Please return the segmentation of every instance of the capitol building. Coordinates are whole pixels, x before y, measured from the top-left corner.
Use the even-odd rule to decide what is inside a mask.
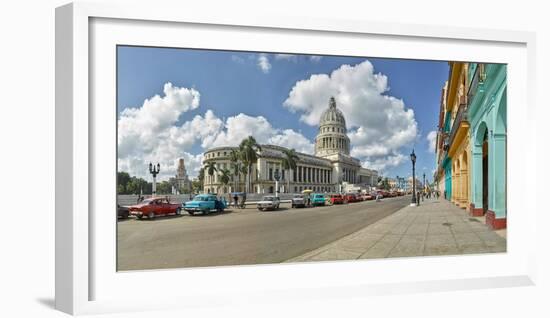
[[[279,193],[298,193],[306,189],[310,189],[315,192],[334,192],[356,190],[376,185],[378,172],[374,170],[363,168],[359,159],[350,156],[350,141],[347,135],[346,121],[343,114],[337,107],[335,99],[331,96],[327,110],[321,115],[318,133],[315,139],[315,148],[314,155],[296,152],[298,157],[296,169],[288,171],[284,170],[282,164],[285,148],[273,145],[261,145],[257,162],[252,165],[251,188],[256,193],[275,193],[276,189],[275,175],[279,175]],[[236,191],[245,191],[245,177],[241,175],[240,180],[235,175],[226,186],[221,183],[219,174],[211,175],[205,174],[204,180],[204,191],[211,193],[224,193]],[[238,147],[216,147],[204,152],[203,163],[213,161],[218,169],[231,169],[230,152]]]

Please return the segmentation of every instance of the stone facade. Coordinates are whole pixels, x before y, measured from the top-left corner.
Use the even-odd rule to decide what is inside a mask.
[[[434,177],[444,191],[445,197],[462,208],[468,209],[472,216],[485,216],[487,225],[495,229],[506,228],[506,137],[506,113],[507,102],[506,93],[506,65],[451,62],[449,79],[443,91],[440,113],[439,128],[436,146],[436,158],[438,165]]]
[[[470,186],[472,190],[470,198],[470,214],[478,216],[486,215],[486,223],[494,229],[505,228],[507,215],[506,202],[506,157],[507,121],[506,117],[507,111],[507,85],[506,64],[484,64],[470,63],[470,82],[468,115],[470,119],[470,143],[472,147],[472,158]]]
[[[273,145],[262,145],[257,162],[252,165],[252,173],[251,177],[252,189],[257,193],[274,193],[276,189],[275,174],[280,174],[279,191],[283,193],[298,193],[306,189],[310,189],[316,192],[341,192],[344,184],[359,187],[368,187],[376,184],[378,173],[374,170],[363,168],[359,160],[350,156],[350,142],[347,133],[346,121],[341,111],[337,108],[335,99],[331,97],[328,108],[321,116],[318,134],[315,139],[315,155],[297,152],[298,157],[297,166],[295,170],[285,171],[283,167],[284,152],[285,148]],[[245,191],[245,176],[233,175],[228,185],[222,185],[217,174],[211,176],[206,173],[204,182],[205,192],[224,193],[236,191]],[[203,162],[214,161],[217,167],[224,169],[233,169],[229,156],[234,147],[219,147],[205,151]]]
[[[186,171],[184,159],[180,158],[178,161],[177,173],[175,177],[169,179],[169,181],[172,186],[174,190],[174,194],[185,193],[190,193],[192,190],[191,182],[189,179]]]

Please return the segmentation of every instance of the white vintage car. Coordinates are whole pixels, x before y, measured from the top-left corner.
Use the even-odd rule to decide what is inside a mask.
[[[279,198],[275,196],[264,196],[261,201],[257,202],[257,206],[258,210],[262,211],[271,210],[275,210],[279,208],[280,202]]]

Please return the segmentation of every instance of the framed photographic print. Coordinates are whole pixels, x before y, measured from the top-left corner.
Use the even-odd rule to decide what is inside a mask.
[[[415,291],[470,289],[533,284],[536,201],[520,201],[528,193],[535,166],[525,162],[536,155],[530,122],[536,115],[532,97],[534,35],[530,33],[431,27],[360,21],[298,20],[282,17],[219,16],[181,13],[138,6],[122,9],[108,5],[71,4],[57,9],[56,27],[56,308],[72,314],[163,308],[210,306],[210,295],[219,304],[274,301],[302,300]],[[135,294],[146,295],[148,302],[132,302]]]

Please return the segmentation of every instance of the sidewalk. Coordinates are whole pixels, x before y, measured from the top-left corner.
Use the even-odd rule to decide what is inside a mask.
[[[286,262],[340,260],[399,257],[495,253],[506,251],[506,231],[497,233],[489,229],[484,223],[483,218],[470,217],[466,211],[443,199],[431,199],[423,201],[419,207],[408,206],[381,220],[343,238],[334,242],[300,256],[287,260]]]

